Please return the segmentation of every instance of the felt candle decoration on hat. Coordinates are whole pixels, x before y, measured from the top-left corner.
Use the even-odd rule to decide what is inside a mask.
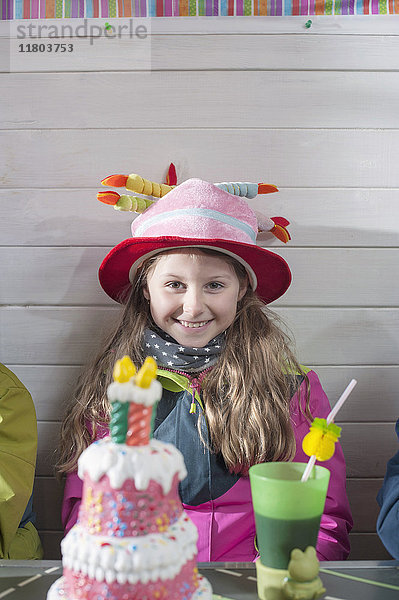
[[[265,194],[278,191],[276,186],[263,183],[229,182],[214,184],[198,179],[189,179],[178,185],[155,184],[136,175],[113,175],[103,180],[102,184],[131,187],[139,194],[150,195],[142,198],[120,195],[115,191],[99,192],[98,199],[121,210],[127,210],[141,213],[131,223],[131,236],[121,242],[110,251],[100,266],[99,273],[100,284],[109,296],[118,302],[125,303],[139,266],[148,258],[164,250],[189,246],[212,248],[235,258],[245,267],[252,288],[263,302],[270,303],[280,297],[287,289],[292,278],[288,265],[281,256],[256,243],[259,232],[270,234],[285,243],[291,239],[287,229],[289,221],[280,216],[269,216],[253,210],[246,199],[258,194]],[[170,172],[169,183],[176,182],[175,173]]]
[[[260,183],[240,182],[224,182],[220,183],[215,183],[214,185],[219,188],[233,195],[238,196],[245,197],[250,199],[254,198],[259,194],[264,194],[278,192],[278,188],[271,184]]]
[[[135,174],[125,175],[118,174],[114,175],[110,175],[101,181],[102,185],[109,185],[115,187],[125,187],[127,190],[153,197],[160,198],[173,189],[173,187],[165,184],[160,184],[143,178],[139,175]]]
[[[145,198],[127,195],[120,195],[116,192],[112,191],[106,191],[97,193],[97,199],[102,202],[109,205],[113,205],[115,210],[135,212],[139,214],[145,211],[155,201],[148,198]]]
[[[127,195],[120,195],[116,192],[108,190],[97,194],[97,199],[106,204],[113,205],[115,210],[135,212],[140,215],[155,202],[174,189],[177,182],[176,171],[172,162],[167,174],[167,184],[160,184],[147,180],[136,174],[126,175],[117,174],[108,176],[101,181],[102,185],[110,185],[116,187],[122,187],[143,195],[149,196],[153,199]],[[267,194],[280,191],[275,185],[263,183],[239,182],[224,182],[213,184],[218,188],[232,195],[252,199],[259,194]],[[258,224],[258,232],[269,232],[285,244],[291,239],[287,229],[289,221],[283,217],[268,217],[257,211],[253,211],[256,215]]]
[[[173,187],[177,185],[177,175],[175,166],[172,162],[170,164],[167,175],[166,176],[166,184]]]
[[[102,179],[101,184],[105,186],[120,187],[124,187],[128,190],[140,194],[157,198],[161,198],[173,189],[176,185],[160,184],[143,178],[137,174],[124,175],[122,174],[114,174]],[[229,193],[234,196],[239,196],[249,198],[255,198],[257,194],[265,194],[278,192],[278,188],[275,185],[263,183],[237,182],[223,182],[213,184],[217,187]],[[101,202],[112,204],[116,203],[112,201],[107,201],[107,196],[116,195],[116,192],[109,191],[107,192],[100,192],[97,197]]]

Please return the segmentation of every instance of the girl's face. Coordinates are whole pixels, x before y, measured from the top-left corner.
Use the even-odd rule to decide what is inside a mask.
[[[210,256],[191,248],[169,252],[163,255],[149,272],[144,292],[145,297],[150,301],[150,309],[152,317],[157,326],[174,338],[181,346],[194,347],[204,347],[213,338],[227,329],[235,318],[238,302],[246,292],[247,282],[240,282],[232,265],[222,257]]]

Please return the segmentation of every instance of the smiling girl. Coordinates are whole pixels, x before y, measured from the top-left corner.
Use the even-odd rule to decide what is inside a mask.
[[[178,186],[155,203],[132,223],[132,237],[119,244],[108,254],[100,268],[100,283],[109,296],[125,305],[118,325],[80,381],[62,430],[59,472],[67,474],[62,515],[66,532],[75,524],[82,493],[82,484],[76,473],[77,460],[83,450],[94,440],[107,435],[110,410],[106,394],[115,360],[128,353],[137,365],[149,354],[158,362],[158,378],[164,390],[155,418],[154,437],[174,444],[183,454],[188,473],[179,490],[185,510],[198,528],[198,561],[251,561],[256,558],[255,527],[248,474],[250,465],[266,461],[289,460],[308,462],[302,450],[302,440],[308,431],[312,416],[327,417],[330,405],[315,372],[301,367],[290,349],[290,341],[281,328],[277,318],[265,305],[280,297],[289,286],[291,275],[287,264],[280,256],[256,245],[257,217],[245,200],[204,181],[192,179]],[[336,443],[335,455],[324,465],[332,472],[317,547],[320,560],[343,560],[349,553],[348,535],[352,522],[345,490],[345,464],[341,447]]]
[[[213,338],[225,331],[235,319],[238,301],[243,297],[247,288],[247,278],[244,272],[239,280],[231,261],[227,261],[220,253],[209,255],[200,250],[184,249],[162,253],[152,267],[147,279],[147,283],[143,290],[144,296],[150,303],[151,316],[156,325],[182,345],[190,347],[203,347]]]

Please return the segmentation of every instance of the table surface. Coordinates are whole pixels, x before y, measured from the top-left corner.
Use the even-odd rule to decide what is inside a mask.
[[[321,577],[326,588],[324,600],[399,600],[399,561],[348,561],[346,562],[321,562]],[[62,573],[61,561],[12,561],[0,560],[0,599],[15,600],[45,600],[48,588]],[[212,584],[215,600],[257,600],[255,567],[253,563],[199,563],[199,570]]]

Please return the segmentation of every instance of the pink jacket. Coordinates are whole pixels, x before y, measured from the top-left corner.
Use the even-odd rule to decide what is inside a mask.
[[[198,562],[225,561],[253,561],[258,557],[254,547],[255,525],[248,477],[240,477],[224,494],[210,500],[195,505],[183,503],[185,510],[197,527],[199,533],[198,546]],[[337,443],[333,457],[322,464],[330,470],[331,476],[317,544],[318,560],[345,560],[349,553],[349,532],[352,526],[352,518],[346,492],[346,469],[341,445]],[[62,510],[62,519],[66,534],[77,520],[79,507],[82,496],[82,483],[76,473],[67,475]],[[309,426],[299,407],[298,393],[291,399],[291,419],[295,434],[297,450],[294,461],[307,462],[308,458],[302,450],[302,440],[309,430]],[[309,370],[308,375],[311,387],[310,408],[312,415],[325,418],[330,411],[330,406],[326,395],[315,372]],[[185,390],[179,401],[191,403],[193,397]],[[303,408],[306,396],[305,381],[301,383],[301,399]],[[187,465],[189,473],[191,465]]]

